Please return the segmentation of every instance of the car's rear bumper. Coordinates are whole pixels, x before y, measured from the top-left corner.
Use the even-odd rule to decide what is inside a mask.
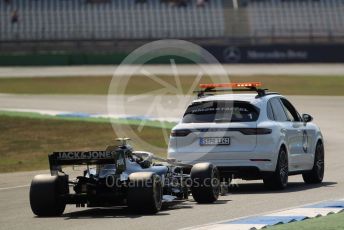
[[[205,160],[189,161],[180,161],[183,163],[192,165],[203,162],[209,162],[215,165],[219,169],[220,173],[223,178],[241,178],[246,180],[250,180],[261,179],[264,174],[270,173],[275,171],[276,166],[275,162],[271,159],[259,159],[255,159],[241,160],[213,160],[209,159]]]
[[[183,163],[192,165],[203,162],[209,162],[213,164],[223,171],[223,175],[227,175],[234,176],[238,178],[260,178],[260,172],[271,172],[275,171],[278,154],[274,154],[270,149],[268,151],[266,150],[247,152],[210,152],[206,153],[194,152],[177,152],[170,148],[168,154],[169,158],[174,158],[178,161]],[[232,173],[233,170],[236,173]]]
[[[218,167],[222,179],[230,179],[241,178],[247,180],[252,180],[261,179],[263,175],[263,174],[259,169],[259,168],[252,166],[229,166],[231,167],[225,166],[222,166]]]

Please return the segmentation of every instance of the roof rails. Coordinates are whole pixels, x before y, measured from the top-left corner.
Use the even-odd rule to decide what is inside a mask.
[[[258,93],[257,97],[262,97],[264,96],[274,94],[278,94],[276,93],[269,93],[265,92],[269,89],[264,89],[258,88],[256,87],[262,86],[262,82],[246,82],[244,83],[234,83],[204,84],[200,84],[199,87],[203,90],[194,91],[194,93],[197,93],[198,99],[202,97],[207,96],[207,93],[226,92],[239,92],[254,91]],[[225,88],[223,89],[215,89],[217,88]]]

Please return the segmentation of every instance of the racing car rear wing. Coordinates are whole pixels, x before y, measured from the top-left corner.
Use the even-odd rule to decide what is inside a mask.
[[[93,165],[104,164],[116,164],[116,166],[120,171],[124,171],[126,167],[125,162],[125,155],[124,151],[71,151],[69,152],[54,152],[49,155],[49,159],[50,169],[52,175],[57,175],[58,172],[61,171],[61,166],[74,165],[88,165],[95,164]]]

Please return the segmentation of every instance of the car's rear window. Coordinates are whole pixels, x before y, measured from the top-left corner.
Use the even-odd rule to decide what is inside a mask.
[[[253,122],[257,120],[259,116],[259,109],[253,105],[247,102],[237,101],[206,101],[204,102],[196,102],[190,105],[187,109],[182,120],[183,123],[214,123],[227,122]]]

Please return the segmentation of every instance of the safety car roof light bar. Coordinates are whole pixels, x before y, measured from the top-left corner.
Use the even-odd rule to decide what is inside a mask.
[[[242,83],[218,83],[204,84],[200,84],[199,87],[202,90],[194,91],[194,93],[197,93],[198,98],[200,98],[206,96],[206,93],[225,92],[238,92],[253,91],[257,92],[258,96],[261,97],[266,95],[266,90],[269,90],[267,89],[262,89],[257,87],[263,86],[261,82],[244,82]]]

